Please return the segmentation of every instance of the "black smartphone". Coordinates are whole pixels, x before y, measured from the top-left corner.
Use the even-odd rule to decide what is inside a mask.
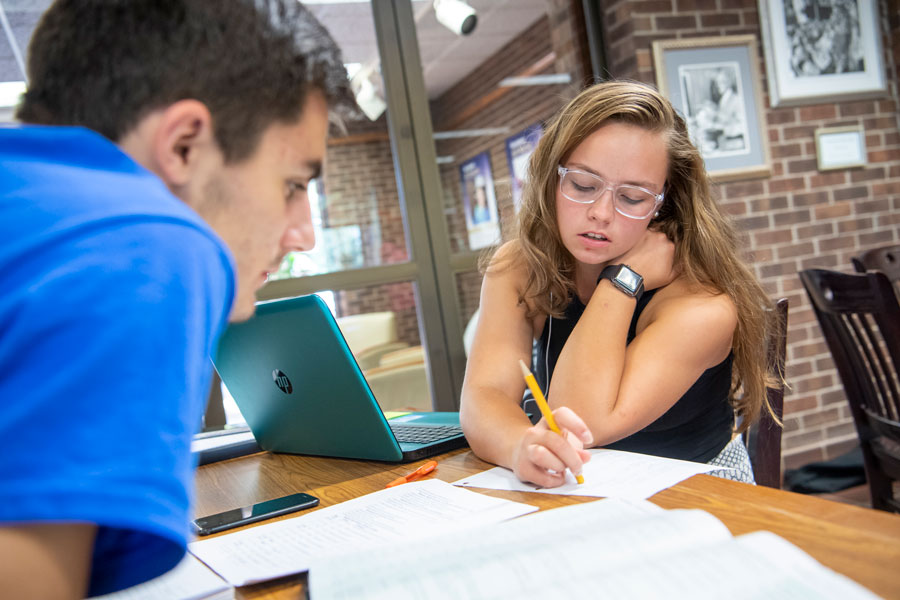
[[[231,510],[195,519],[193,522],[198,535],[207,535],[273,517],[317,506],[320,499],[305,493],[298,493]]]

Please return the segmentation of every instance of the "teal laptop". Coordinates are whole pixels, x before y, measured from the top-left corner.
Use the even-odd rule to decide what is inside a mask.
[[[372,393],[331,312],[318,296],[310,295],[258,304],[255,316],[246,322],[231,324],[222,335],[214,360],[215,367],[241,411],[260,448],[275,452],[398,462],[412,461],[467,445],[459,424],[459,413],[439,412],[413,413],[388,421]]]

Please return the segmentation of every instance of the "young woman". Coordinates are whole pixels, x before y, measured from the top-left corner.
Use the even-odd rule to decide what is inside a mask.
[[[577,475],[590,454],[583,447],[606,447],[739,468],[731,478],[752,482],[749,458],[735,431],[735,414],[746,429],[765,404],[767,311],[771,304],[750,270],[738,259],[734,229],[711,196],[702,158],[690,140],[684,121],[654,88],[635,82],[602,82],[582,92],[550,122],[532,157],[519,220],[519,236],[498,249],[486,270],[481,295],[481,310],[463,388],[461,418],[471,449],[483,459],[512,469],[520,479],[549,487],[562,484],[566,467]],[[531,364],[533,344],[537,352],[533,367],[565,437],[551,433],[543,419],[533,426],[521,408],[525,385],[518,360]]]

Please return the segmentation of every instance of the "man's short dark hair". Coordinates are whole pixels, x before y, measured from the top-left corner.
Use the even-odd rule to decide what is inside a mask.
[[[24,122],[52,125],[78,125],[88,127],[117,142],[149,113],[183,99],[195,99],[205,104],[212,114],[216,138],[228,162],[240,161],[253,153],[264,130],[275,122],[293,123],[301,114],[307,94],[314,89],[323,93],[333,113],[350,112],[354,105],[340,51],[324,27],[297,0],[57,0],[42,17],[30,42],[28,64],[29,86],[16,116]]]

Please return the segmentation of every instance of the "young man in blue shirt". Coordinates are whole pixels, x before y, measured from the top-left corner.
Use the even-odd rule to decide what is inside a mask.
[[[0,589],[4,598],[75,598],[114,591],[153,578],[179,563],[187,543],[193,471],[189,440],[198,426],[210,385],[209,353],[226,321],[251,317],[256,290],[285,253],[314,245],[306,188],[321,170],[330,115],[352,110],[352,99],[338,48],[320,24],[296,0],[134,0],[127,2],[58,0],[43,16],[29,47],[29,88],[17,115],[26,125],[0,129],[0,420],[5,455],[0,460]]]

